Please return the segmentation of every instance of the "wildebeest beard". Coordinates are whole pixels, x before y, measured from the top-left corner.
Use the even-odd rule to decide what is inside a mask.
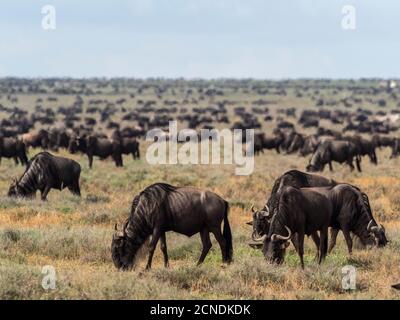
[[[114,234],[111,247],[113,263],[118,269],[125,270],[131,269],[135,263],[135,258],[139,250],[150,236],[152,233],[152,222],[157,211],[163,210],[162,205],[168,193],[168,192],[176,190],[171,186],[162,184],[158,184],[151,188],[147,188],[134,198],[131,209],[131,214],[125,223],[122,232]]]

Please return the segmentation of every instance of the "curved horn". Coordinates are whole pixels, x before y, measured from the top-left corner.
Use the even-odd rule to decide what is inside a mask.
[[[271,237],[271,241],[275,241],[280,240],[287,241],[291,238],[292,234],[291,230],[285,225],[285,227],[288,232],[288,236],[286,237],[283,236],[278,234],[273,234]]]
[[[380,226],[383,231],[384,233],[385,231],[385,229],[383,225],[381,223]]]
[[[254,203],[251,207],[252,214],[253,212],[254,214],[257,210],[254,209]]]
[[[263,236],[257,238],[255,235],[255,232],[253,232],[252,235],[252,240],[256,242],[259,242],[264,241],[267,236],[267,235],[264,234]]]
[[[116,222],[114,229],[116,231],[118,231],[117,224]]]
[[[373,222],[373,220],[371,219],[367,226],[367,231],[369,232],[373,232],[378,229],[380,228],[377,226],[371,226]]]

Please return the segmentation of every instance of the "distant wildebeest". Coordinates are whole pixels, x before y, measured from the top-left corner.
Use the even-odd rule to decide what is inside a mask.
[[[68,148],[70,138],[65,129],[59,128],[51,128],[49,131],[48,139],[49,137],[48,145],[48,149],[55,151],[58,151],[60,147],[61,148]]]
[[[41,152],[35,156],[29,161],[26,169],[22,176],[18,180],[14,180],[11,185],[8,192],[8,196],[23,197],[31,198],[35,196],[37,190],[40,190],[42,200],[46,200],[47,195],[52,188],[55,189],[62,190],[66,187],[75,195],[80,196],[80,190],[79,181],[81,169],[80,165],[76,161],[66,158],[54,156],[47,152]]]
[[[47,131],[43,129],[39,130],[39,132],[35,133],[28,133],[23,135],[21,140],[25,143],[26,147],[31,147],[36,148],[41,147],[39,148],[47,149],[49,141],[49,136],[48,131]]]
[[[123,137],[120,131],[119,130],[115,130],[112,136],[113,143],[114,142],[116,142],[120,144],[122,154],[132,154],[133,160],[140,159],[139,143],[136,137]]]
[[[2,157],[9,158],[14,158],[15,163],[18,164],[18,160],[20,161],[22,165],[23,165],[27,164],[28,160],[26,152],[26,148],[24,142],[18,139],[14,138],[8,138],[0,137],[0,163]]]
[[[357,147],[354,143],[347,141],[337,141],[339,140],[329,141],[329,140],[322,143],[318,146],[311,159],[309,164],[306,169],[309,172],[323,171],[326,164],[328,163],[330,171],[333,171],[332,165],[332,161],[335,161],[339,163],[346,163],[350,166],[351,170],[354,170],[353,160],[355,157],[357,169],[361,173],[360,161],[360,157],[357,151]]]
[[[363,156],[368,155],[372,164],[378,165],[378,161],[375,149],[376,149],[376,146],[373,140],[370,141],[365,139],[358,135],[354,135],[356,136],[348,137],[343,137],[343,140],[349,141],[355,144],[357,148],[357,151],[360,156]]]
[[[122,150],[121,146],[118,142],[110,140],[106,138],[100,138],[93,135],[87,136],[75,136],[71,137],[68,149],[70,153],[74,154],[78,151],[80,151],[87,155],[89,160],[89,168],[92,168],[93,162],[93,157],[97,156],[101,159],[105,159],[111,156],[115,163],[118,168],[123,166],[122,154]]]
[[[231,262],[233,253],[231,231],[228,218],[228,212],[229,206],[227,202],[213,192],[203,191],[189,187],[177,187],[162,183],[156,183],[143,190],[133,201],[130,216],[125,223],[122,231],[117,230],[113,237],[111,248],[113,261],[116,267],[123,270],[130,269],[134,264],[135,257],[139,249],[151,235],[148,261],[146,269],[151,268],[152,259],[157,243],[161,238],[161,247],[164,257],[164,265],[168,267],[168,258],[165,232],[172,231],[189,236],[200,233],[203,246],[202,252],[197,264],[203,262],[211,246],[209,232],[213,233],[220,246],[224,262]],[[221,232],[222,220],[224,222],[223,231]]]

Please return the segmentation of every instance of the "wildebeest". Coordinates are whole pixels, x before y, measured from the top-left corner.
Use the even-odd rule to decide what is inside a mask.
[[[277,205],[279,197],[282,191],[288,186],[299,188],[307,188],[316,187],[320,188],[324,187],[329,188],[339,185],[335,180],[329,179],[319,175],[306,173],[296,170],[291,170],[286,172],[275,181],[270,196],[267,201],[265,206],[260,210],[253,210],[253,221],[249,224],[253,226],[252,240],[256,241],[262,239],[268,232],[272,216],[277,212]],[[375,244],[382,246],[386,244],[385,240],[386,238],[383,226],[378,226],[374,219],[373,222],[370,226],[371,231],[375,232],[377,240]],[[356,187],[348,185],[355,190],[349,192],[354,194],[358,191],[359,201],[364,201],[364,207],[363,211],[369,213],[369,217],[373,219],[372,210],[370,206],[368,196]],[[317,234],[312,235],[315,244],[319,244],[319,238]],[[372,242],[361,239],[361,242],[364,246]],[[334,241],[331,241],[329,251],[331,251],[335,243]],[[342,204],[335,204],[336,208]],[[296,241],[295,237],[292,241]],[[253,246],[257,246],[256,244],[252,244]],[[335,231],[336,235],[338,231]]]
[[[304,252],[304,236],[316,234],[319,230],[318,257],[318,262],[321,263],[327,253],[328,243],[328,230],[333,212],[333,207],[331,201],[325,196],[317,192],[305,189],[300,189],[288,186],[280,194],[277,206],[277,211],[272,217],[269,229],[268,236],[264,238],[263,253],[267,260],[279,264],[283,262],[285,251],[293,234],[297,233],[297,241],[296,250],[300,258],[302,268],[304,268],[304,262],[303,258]]]
[[[89,168],[92,168],[93,162],[93,157],[97,155],[100,159],[104,159],[111,156],[115,163],[117,167],[123,167],[122,153],[122,149],[121,144],[115,141],[112,141],[106,138],[100,138],[93,135],[86,136],[75,136],[71,137],[68,149],[70,153],[74,153],[80,151],[84,153],[88,156],[89,164]]]
[[[40,152],[29,161],[26,170],[18,180],[14,180],[10,186],[8,193],[8,196],[25,197],[34,197],[37,190],[40,190],[42,200],[46,200],[47,195],[52,188],[55,189],[62,190],[66,187],[75,195],[80,196],[80,190],[79,181],[81,169],[80,165],[76,161],[66,158],[54,156],[47,152]]]
[[[168,259],[165,232],[172,231],[189,236],[200,233],[203,246],[202,252],[197,264],[203,262],[211,246],[209,232],[213,233],[220,246],[224,262],[231,262],[233,253],[232,244],[232,237],[228,217],[229,204],[213,192],[203,191],[189,187],[177,187],[163,183],[156,183],[143,190],[133,201],[130,216],[125,223],[122,231],[117,230],[112,239],[111,249],[113,262],[118,269],[126,270],[131,268],[134,264],[135,257],[139,249],[151,235],[148,261],[146,269],[151,268],[152,259],[157,243],[161,238],[161,247],[164,257],[164,264],[168,267]],[[223,231],[221,232],[222,221],[224,222]]]
[[[333,171],[332,164],[331,162],[334,161],[341,163],[345,162],[350,166],[351,170],[354,170],[353,160],[355,157],[357,169],[361,173],[360,161],[360,157],[357,151],[357,147],[354,143],[347,141],[340,141],[336,140],[332,141],[328,140],[320,144],[314,153],[311,159],[309,164],[306,169],[309,172],[323,171],[326,164],[328,163],[330,171]]]
[[[286,172],[281,176],[275,180],[270,196],[267,201],[265,206],[260,210],[252,210],[253,214],[253,219],[252,223],[247,223],[253,226],[252,239],[254,241],[258,241],[263,238],[264,235],[268,234],[270,222],[272,217],[277,211],[278,200],[282,191],[283,191],[285,187],[290,186],[298,188],[309,187],[322,187],[333,186],[337,184],[337,182],[319,175],[306,173],[296,170],[291,170]],[[316,245],[319,246],[319,236],[313,233],[312,237]],[[295,247],[297,239],[294,236],[293,240]]]
[[[123,137],[120,131],[119,130],[115,130],[112,136],[113,143],[114,142],[116,142],[120,144],[121,152],[123,154],[132,154],[133,160],[140,159],[139,143],[136,137]]]
[[[350,232],[358,237],[364,247],[368,245],[375,245],[379,247],[385,246],[388,241],[385,233],[385,229],[382,225],[378,225],[373,216],[367,195],[354,186],[347,184],[339,184],[331,188],[311,188],[315,191],[326,195],[331,201],[334,208],[334,214],[330,225],[331,229],[331,238],[328,252],[331,252],[336,242],[336,238],[339,230],[342,230],[348,247],[349,255],[352,251],[352,240]]]
[[[368,201],[358,189],[348,184],[339,184],[332,187],[297,188],[286,187],[279,198],[277,212],[272,218],[269,228],[268,237],[265,237],[263,251],[267,258],[278,263],[282,262],[287,242],[293,234],[297,233],[297,244],[296,249],[302,262],[304,234],[310,235],[318,229],[320,233],[320,240],[319,263],[326,253],[326,245],[321,242],[328,240],[325,234],[325,225],[331,226],[331,240],[329,246],[329,253],[334,247],[339,230],[343,231],[349,253],[352,254],[352,242],[351,233],[355,234],[361,241],[364,246],[370,245],[385,246],[388,241],[386,237],[384,227],[377,224],[372,215]],[[284,227],[288,229],[290,237],[283,237]]]
[[[15,163],[18,164],[18,158],[22,165],[25,165],[28,161],[25,144],[21,140],[14,138],[8,138],[0,137],[0,163],[2,157],[10,158],[14,158]]]
[[[49,140],[49,136],[48,131],[47,131],[43,129],[39,130],[39,132],[35,133],[28,133],[23,135],[21,140],[25,143],[26,147],[31,147],[35,148],[40,147],[44,149],[48,147]]]
[[[361,156],[369,155],[368,156],[370,159],[371,163],[377,165],[378,163],[376,152],[375,150],[376,148],[375,142],[372,140],[370,141],[365,139],[358,135],[356,135],[352,137],[343,137],[343,140],[346,140],[354,143],[356,146],[358,150],[358,154]]]

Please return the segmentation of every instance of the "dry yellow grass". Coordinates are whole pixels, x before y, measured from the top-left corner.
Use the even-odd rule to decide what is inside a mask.
[[[82,199],[75,198],[67,192],[51,191],[48,202],[2,199],[0,213],[0,236],[1,242],[0,267],[2,276],[0,282],[0,297],[6,299],[21,299],[37,298],[60,299],[77,298],[81,299],[194,298],[315,299],[397,299],[400,295],[389,287],[392,283],[400,281],[399,267],[400,256],[399,251],[400,245],[397,195],[400,189],[396,167],[397,160],[389,160],[387,151],[383,151],[378,154],[383,165],[374,166],[363,160],[364,173],[350,173],[347,167],[335,165],[335,173],[323,173],[337,180],[354,183],[367,192],[378,220],[385,225],[391,242],[385,249],[357,250],[352,257],[348,257],[342,236],[338,240],[338,246],[320,267],[314,261],[314,247],[310,241],[306,242],[306,269],[301,271],[297,256],[291,247],[283,266],[271,266],[263,258],[261,252],[250,248],[247,244],[251,232],[250,227],[244,224],[251,218],[249,211],[252,202],[261,207],[270,191],[274,179],[284,171],[291,168],[304,169],[307,160],[296,156],[278,155],[270,151],[256,158],[256,169],[250,177],[233,176],[233,168],[220,166],[150,166],[143,160],[135,161],[127,159],[125,168],[116,169],[110,161],[96,161],[92,172],[87,167],[86,159],[80,156],[73,156],[83,165],[82,182]],[[135,194],[147,185],[157,181],[163,181],[180,185],[190,185],[213,190],[231,202],[230,219],[234,236],[235,262],[228,266],[222,264],[219,249],[215,242],[203,267],[195,268],[195,262],[200,253],[200,240],[198,236],[189,239],[172,233],[167,235],[171,266],[168,270],[164,269],[160,249],[156,251],[152,271],[143,272],[145,256],[133,271],[122,273],[114,269],[110,255],[110,244],[114,223],[123,221],[128,214],[131,200]],[[357,290],[348,291],[341,289],[342,267],[349,264],[357,267]],[[44,290],[41,286],[41,268],[46,265],[53,265],[57,273],[57,285],[55,290]],[[10,162],[4,161],[0,168],[2,174],[11,176],[10,172],[21,171]],[[0,185],[1,195],[6,193],[9,181],[4,178]],[[91,201],[89,195],[98,195],[98,201]],[[134,181],[130,180],[139,174],[142,179]],[[392,167],[393,171],[386,171],[385,167]]]

